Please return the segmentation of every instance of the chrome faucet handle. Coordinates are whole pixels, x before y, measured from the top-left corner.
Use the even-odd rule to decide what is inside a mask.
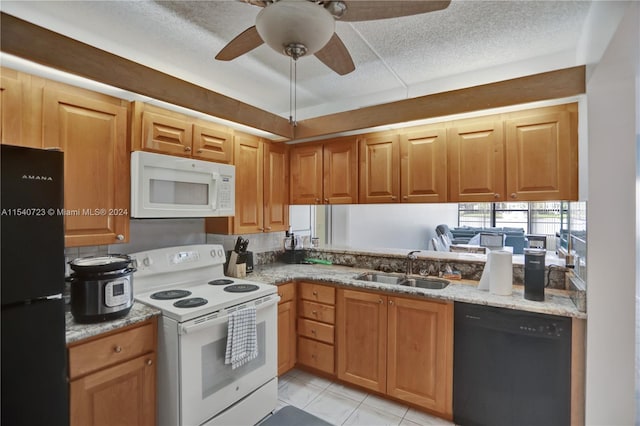
[[[415,251],[411,251],[407,254],[407,258],[413,260],[417,259],[417,257],[416,253],[418,253],[422,250],[413,250]]]
[[[423,276],[427,276],[428,274],[428,270],[426,269],[420,269],[419,271],[419,275]]]

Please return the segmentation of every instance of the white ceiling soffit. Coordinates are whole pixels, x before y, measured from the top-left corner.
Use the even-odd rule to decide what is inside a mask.
[[[578,65],[577,52],[591,5],[590,1],[485,1],[453,0],[447,9],[426,14],[392,19],[362,22],[337,22],[336,31],[352,55],[357,70],[340,77],[314,57],[302,58],[297,63],[297,120],[378,104]],[[4,12],[115,54],[285,117],[289,116],[289,59],[264,45],[230,62],[215,61],[214,57],[230,40],[254,23],[260,8],[238,1],[11,1],[2,0],[0,9]]]

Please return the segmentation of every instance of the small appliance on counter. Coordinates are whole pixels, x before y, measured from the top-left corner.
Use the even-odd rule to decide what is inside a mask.
[[[68,279],[71,283],[71,312],[75,320],[80,323],[90,323],[106,321],[116,319],[127,315],[133,305],[133,274],[136,270],[131,264],[132,260],[128,255],[112,254],[114,255],[83,257],[69,262],[70,267],[74,271]]]
[[[282,256],[282,260],[286,263],[291,264],[298,264],[303,262],[306,257],[306,252],[303,248],[303,237],[294,235],[294,232],[286,231],[285,237],[283,243],[284,252]]]
[[[540,249],[529,248],[524,250],[524,298],[528,300],[537,301],[544,301],[545,297],[544,293],[545,283],[544,277],[545,271],[545,262],[546,250]]]

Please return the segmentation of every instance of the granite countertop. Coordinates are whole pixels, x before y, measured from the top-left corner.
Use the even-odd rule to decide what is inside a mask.
[[[545,301],[540,302],[523,299],[523,286],[514,285],[512,296],[501,296],[477,289],[478,281],[464,280],[451,280],[449,285],[445,289],[439,290],[434,290],[364,281],[354,280],[358,274],[372,270],[335,265],[295,264],[274,263],[255,267],[253,272],[247,275],[246,279],[271,284],[278,284],[296,280],[311,280],[319,282],[328,282],[348,287],[382,291],[404,295],[422,296],[432,299],[465,302],[539,313],[571,317],[583,319],[587,317],[586,313],[579,311],[566,290],[545,289]]]
[[[115,320],[89,324],[81,324],[76,322],[70,312],[67,312],[65,317],[66,327],[66,343],[69,344],[110,331],[140,322],[146,321],[148,319],[161,314],[160,310],[148,306],[142,303],[135,302],[130,311],[125,317]]]

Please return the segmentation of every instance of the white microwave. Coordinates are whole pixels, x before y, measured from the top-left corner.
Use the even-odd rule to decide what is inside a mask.
[[[235,166],[199,160],[140,151],[136,151],[131,154],[131,218],[171,218],[233,216],[235,212]]]

